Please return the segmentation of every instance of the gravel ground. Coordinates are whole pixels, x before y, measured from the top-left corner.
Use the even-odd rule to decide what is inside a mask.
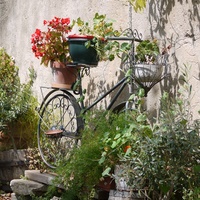
[[[5,194],[1,194],[0,196],[0,200],[11,200],[11,193],[7,193]]]

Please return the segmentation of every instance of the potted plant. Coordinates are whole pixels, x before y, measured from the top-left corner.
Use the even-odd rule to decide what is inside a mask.
[[[107,167],[106,168],[103,173],[103,175],[111,175],[114,177],[116,184],[116,191],[110,193],[111,197],[123,197],[135,199],[145,199],[144,193],[146,192],[147,188],[143,185],[138,185],[138,187],[132,187],[129,182],[129,175],[128,173],[130,170],[129,166],[130,160],[126,159],[128,158],[131,152],[135,153],[135,147],[139,145],[143,138],[150,138],[152,134],[152,127],[147,117],[147,113],[141,113],[139,108],[125,113],[120,113],[117,115],[112,115],[112,123],[110,123],[112,127],[107,130],[102,138],[102,146],[104,146],[99,163]],[[144,92],[140,92],[138,95],[138,100],[137,104],[142,106],[142,102],[140,98],[144,97],[143,96]],[[114,169],[114,175],[112,170]]]
[[[43,23],[47,30],[41,31],[40,29],[36,29],[34,33],[31,37],[32,50],[36,58],[41,58],[41,64],[48,66],[49,62],[53,70],[54,78],[54,83],[51,85],[54,87],[65,88],[70,89],[73,82],[75,82],[78,69],[77,68],[68,66],[68,64],[72,62],[69,52],[69,43],[67,39],[68,34],[70,33],[73,27],[73,23],[70,23],[70,18],[62,18],[54,17],[53,19],[48,21],[45,19]],[[73,77],[69,79],[70,75]],[[57,76],[61,75],[61,77]],[[55,82],[59,80],[59,82]]]
[[[71,35],[69,35],[70,54],[74,62],[95,65],[99,64],[98,63],[98,61],[113,60],[117,54],[119,47],[119,43],[116,41],[108,41],[107,42],[106,37],[115,36],[119,35],[121,33],[119,31],[114,29],[112,21],[107,19],[105,15],[101,15],[97,13],[96,13],[91,24],[89,22],[85,22],[80,18],[79,17],[76,21],[75,19],[73,23],[77,25],[79,30],[79,34]],[[77,48],[81,50],[77,53]],[[84,53],[81,51],[85,51]],[[91,52],[91,54],[87,53]]]
[[[159,47],[157,43],[157,40],[149,41],[151,40],[143,40],[143,41],[139,43],[136,47],[136,51],[134,63],[135,63],[134,68],[134,75],[137,81],[140,82],[150,82],[157,81],[161,80],[163,69],[162,57],[163,57],[160,51]]]

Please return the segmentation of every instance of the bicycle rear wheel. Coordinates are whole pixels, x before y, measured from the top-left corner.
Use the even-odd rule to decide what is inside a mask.
[[[53,90],[46,96],[41,106],[39,111],[40,119],[39,119],[37,135],[38,141],[38,146],[40,154],[44,162],[48,167],[52,168],[56,168],[60,161],[67,158],[70,154],[71,150],[76,147],[80,138],[80,132],[83,127],[83,123],[82,119],[80,115],[81,109],[74,96],[67,91]]]

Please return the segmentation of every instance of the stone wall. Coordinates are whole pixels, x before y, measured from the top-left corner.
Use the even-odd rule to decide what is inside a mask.
[[[34,30],[41,27],[44,19],[50,19],[55,16],[62,17],[69,17],[73,19],[80,17],[86,20],[90,21],[96,12],[107,14],[108,18],[115,19],[115,27],[124,29],[130,26],[130,17],[132,18],[131,23],[132,27],[137,29],[142,34],[144,39],[149,38],[156,38],[160,42],[160,46],[172,44],[168,68],[172,75],[167,79],[156,85],[151,91],[148,96],[148,103],[149,109],[154,109],[157,105],[157,101],[164,88],[169,87],[172,91],[176,91],[176,84],[178,81],[178,73],[185,64],[191,67],[189,74],[190,80],[193,85],[193,91],[194,97],[192,103],[195,113],[198,108],[200,95],[198,92],[198,87],[200,75],[199,70],[199,59],[198,52],[200,49],[200,31],[200,16],[199,14],[200,0],[190,0],[186,1],[180,0],[147,0],[147,8],[141,13],[129,12],[130,9],[126,0],[60,0],[40,0],[36,1],[16,0],[0,0],[0,46],[5,47],[9,54],[15,57],[15,60],[20,69],[20,75],[23,81],[26,81],[29,67],[33,66],[37,73],[37,79],[34,85],[35,93],[41,101],[40,86],[46,86],[50,85],[51,77],[51,70],[40,65],[40,60],[36,59],[31,51],[30,37]],[[88,103],[97,95],[101,94],[104,90],[108,88],[117,81],[120,75],[119,66],[120,61],[118,59],[114,62],[103,62],[96,68],[91,69],[91,76],[84,79],[84,84],[89,94],[92,94],[87,102]],[[105,101],[100,105],[105,106]]]

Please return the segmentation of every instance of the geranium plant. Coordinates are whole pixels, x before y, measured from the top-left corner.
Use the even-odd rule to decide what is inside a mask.
[[[53,19],[49,21],[46,20],[45,19],[43,23],[46,28],[45,32],[37,28],[35,31],[32,35],[31,38],[32,50],[35,55],[36,58],[41,58],[41,64],[43,64],[46,66],[48,65],[49,61],[61,61],[59,62],[66,61],[66,62],[70,61],[69,48],[67,39],[68,33],[72,31],[73,24],[70,24],[70,18],[62,18],[54,17]]]

